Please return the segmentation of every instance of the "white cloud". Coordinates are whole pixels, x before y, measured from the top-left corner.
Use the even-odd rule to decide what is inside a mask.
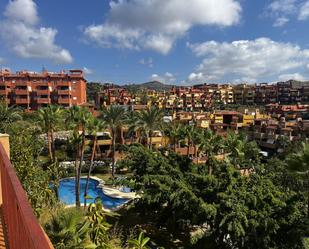
[[[85,67],[83,67],[83,71],[84,73],[90,75],[88,74],[93,74],[93,70],[89,68]]]
[[[241,78],[232,80],[232,83],[238,83],[236,84],[243,83],[250,83],[248,84],[252,83],[256,83],[257,81],[257,79],[248,77],[243,77]]]
[[[7,44],[12,51],[18,56],[24,58],[33,58],[50,59],[56,63],[72,63],[72,57],[69,51],[55,44],[55,38],[58,30],[52,28],[40,27],[36,4],[31,0],[15,0],[9,2],[4,12],[5,20],[0,22],[0,36]]]
[[[194,72],[192,73],[188,76],[188,80],[191,82],[202,82],[204,79],[205,78],[202,72],[199,72],[197,73]]]
[[[309,18],[309,1],[306,1],[300,8],[298,19],[301,20],[305,20]]]
[[[272,1],[268,6],[267,9],[275,14],[290,14],[296,11],[297,7],[296,8],[297,0],[274,0],[276,1]]]
[[[170,72],[166,72],[165,74],[161,76],[157,74],[152,74],[152,77],[151,75],[150,80],[157,81],[167,84],[172,84],[176,82],[176,80],[175,76],[171,73]]]
[[[0,64],[4,62],[4,60],[1,56],[0,59]]]
[[[148,67],[152,68],[153,66],[153,61],[152,57],[150,57],[147,59],[143,58],[138,61],[139,64],[148,66]]]
[[[196,76],[197,74],[200,81],[210,81],[226,79],[230,80],[235,79],[246,81],[249,80],[263,80],[290,72],[292,70],[304,69],[309,61],[309,50],[302,50],[299,46],[288,43],[275,42],[268,38],[260,38],[255,40],[242,40],[229,43],[225,42],[221,43],[214,41],[196,44],[188,44],[188,47],[190,47],[195,55],[203,58],[202,62],[196,67],[195,71],[188,76],[188,80],[196,80]]]
[[[120,1],[110,1],[110,10],[104,23],[99,25],[92,25],[85,28],[84,33],[88,40],[92,41],[104,47],[110,47],[136,49],[150,49],[161,53],[166,54],[171,50],[176,40],[185,35],[190,28],[196,25],[205,25],[230,26],[238,23],[240,19],[241,7],[239,3],[235,0],[171,0],[167,1],[159,0],[122,0]]]
[[[271,17],[275,19],[275,21],[273,25],[275,27],[281,27],[285,25],[285,24],[289,22],[290,18],[295,17],[299,20],[303,21],[309,18],[309,0],[273,0],[270,4],[266,6],[266,15]]]
[[[35,2],[27,0],[17,0],[13,1],[9,1],[8,5],[6,7],[4,14],[8,19],[13,19],[17,21],[20,21],[26,24],[33,25],[37,24],[39,20],[39,18],[37,12],[37,8]]]
[[[289,23],[289,19],[285,17],[280,17],[276,19],[273,25],[275,27],[280,27],[284,26],[288,21]]]
[[[289,22],[289,20],[288,16],[290,16],[297,12],[297,1],[299,0],[273,0],[266,8],[266,15],[276,19],[275,20],[273,24],[274,27],[281,27],[285,25],[285,24]]]
[[[278,79],[281,81],[293,80],[304,81],[306,80],[306,77],[305,77],[299,73],[294,73],[292,74],[285,74],[279,75]]]

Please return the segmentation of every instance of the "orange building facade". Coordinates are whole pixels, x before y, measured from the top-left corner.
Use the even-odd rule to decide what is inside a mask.
[[[86,103],[86,81],[82,70],[76,70],[62,71],[58,73],[44,71],[40,73],[25,71],[21,71],[13,73],[7,69],[0,71],[0,99],[4,100],[10,105],[18,106],[30,110],[36,110],[41,107],[51,104],[60,105],[65,107],[69,107],[73,105],[80,105]]]

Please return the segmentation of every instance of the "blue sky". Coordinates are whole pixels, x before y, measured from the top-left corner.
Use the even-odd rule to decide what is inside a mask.
[[[80,68],[86,71],[86,78],[90,81],[114,82],[120,84],[145,82],[151,80],[159,80],[166,83],[187,84],[206,82],[228,82],[232,83],[245,82],[251,83],[292,79],[304,80],[309,78],[309,0],[153,0],[67,0],[63,1],[57,0],[16,0],[12,1],[0,0],[0,67],[9,68],[14,71],[25,69],[38,72],[44,67],[51,71],[59,71],[63,69]]]

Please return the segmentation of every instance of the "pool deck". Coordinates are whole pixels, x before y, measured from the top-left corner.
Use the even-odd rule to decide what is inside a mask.
[[[115,198],[121,198],[130,200],[134,199],[139,198],[139,194],[138,196],[135,192],[128,192],[130,193],[123,192],[116,188],[104,185],[105,183],[103,180],[97,177],[93,176],[90,177],[90,178],[99,182],[98,187],[101,187],[104,194],[110,197]],[[114,209],[108,209],[104,208],[104,210],[108,212],[116,210]],[[66,208],[73,207],[75,207],[75,205],[66,205]],[[68,177],[71,178],[76,178],[74,177]],[[87,206],[90,205],[88,202]],[[122,205],[118,207],[121,208],[119,207],[124,206]],[[87,177],[83,177],[81,178],[85,178]]]
[[[104,185],[104,181],[101,179],[97,177],[93,177],[92,175],[91,179],[93,179],[99,181],[99,187],[102,187],[102,189],[105,195],[109,196],[113,198],[119,198],[130,199],[134,199],[140,197],[134,192],[128,192],[128,193],[120,191],[119,189],[112,187],[111,187]]]
[[[110,187],[106,186],[104,186],[103,189],[104,194],[106,194],[108,196],[115,198],[133,199],[138,198],[138,196],[135,192],[131,192],[127,193],[121,191],[115,188]]]

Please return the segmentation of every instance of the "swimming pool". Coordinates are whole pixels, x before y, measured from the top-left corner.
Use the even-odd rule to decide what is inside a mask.
[[[101,186],[97,186],[99,185],[99,181],[94,179],[90,179],[89,184],[88,191],[87,195],[94,199],[87,199],[87,204],[92,203],[94,202],[95,198],[100,197],[102,201],[104,208],[109,209],[115,209],[129,201],[129,199],[121,198],[116,198],[110,197],[104,194],[104,193]],[[59,197],[62,202],[67,205],[74,205],[75,203],[75,178],[65,178],[60,181],[59,190]],[[85,204],[84,203],[84,191],[86,183],[86,178],[81,178],[80,183],[80,195],[81,205]]]

